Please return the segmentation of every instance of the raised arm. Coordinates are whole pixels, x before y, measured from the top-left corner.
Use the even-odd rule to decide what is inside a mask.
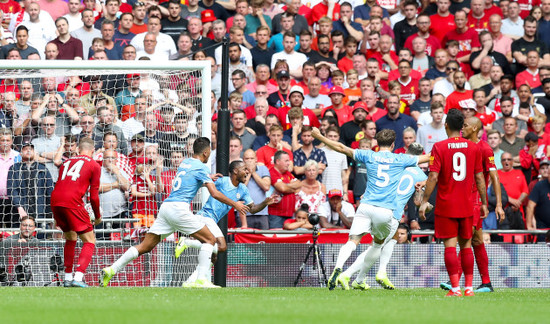
[[[319,140],[330,148],[347,156],[353,159],[354,155],[354,150],[350,148],[339,142],[334,141],[327,138],[323,136],[320,132],[318,128],[313,128],[312,135],[315,138]]]

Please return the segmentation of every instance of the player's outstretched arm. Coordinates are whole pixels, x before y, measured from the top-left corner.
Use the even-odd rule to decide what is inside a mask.
[[[423,197],[422,202],[419,209],[419,217],[423,222],[426,218],[425,214],[427,209],[429,205],[428,201],[432,193],[433,192],[438,181],[438,177],[439,173],[437,172],[432,172],[434,171],[430,172],[426,183],[426,186]]]
[[[476,184],[481,200],[482,204],[481,209],[481,218],[483,219],[487,217],[489,212],[488,213],[487,200],[487,194],[484,176],[482,172],[478,172],[480,173],[475,174],[475,178]]]
[[[209,192],[211,196],[217,200],[230,206],[234,208],[240,213],[245,213],[249,212],[249,207],[243,204],[242,202],[238,201],[236,202],[232,200],[227,197],[222,193],[218,191],[213,182],[210,182],[205,184],[205,185]]]
[[[425,155],[420,155],[418,158],[418,164],[429,162],[430,158],[430,154],[423,154]]]
[[[503,206],[502,201],[500,180],[499,179],[498,173],[496,170],[492,170],[491,172],[490,170],[490,175],[491,181],[493,185],[493,189],[495,193],[496,200],[496,204],[495,211],[497,218],[501,223],[504,221],[505,217],[505,213],[502,206]]]
[[[333,150],[344,154],[351,158],[355,157],[354,156],[354,150],[350,148],[339,142],[334,141],[327,138],[323,136],[320,132],[318,128],[313,128],[312,135],[315,138],[319,140]]]
[[[251,215],[252,214],[254,214],[264,209],[265,207],[270,205],[274,203],[275,201],[274,195],[269,197],[264,200],[264,201],[257,205],[253,203],[249,205]]]

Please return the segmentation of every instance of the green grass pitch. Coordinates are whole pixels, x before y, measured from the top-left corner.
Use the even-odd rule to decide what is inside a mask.
[[[212,290],[171,288],[91,288],[87,289],[54,287],[40,288],[2,287],[0,291],[0,316],[2,323],[155,323],[327,323],[463,323],[547,323],[550,316],[550,289],[497,289],[495,293],[480,294],[469,298],[444,298],[445,291],[437,289],[401,289],[393,291],[374,289],[367,291],[347,291],[316,288],[229,288]]]

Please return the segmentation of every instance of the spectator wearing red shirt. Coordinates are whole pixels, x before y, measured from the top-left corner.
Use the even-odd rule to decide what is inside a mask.
[[[308,23],[311,27],[317,22],[318,22],[320,18],[326,16],[330,18],[335,21],[340,19],[340,5],[336,1],[332,0],[323,0],[323,1],[314,6],[312,9],[311,15],[308,18]]]
[[[345,123],[353,119],[352,110],[350,106],[343,104],[343,99],[345,95],[344,91],[341,87],[337,86],[333,86],[329,92],[329,96],[331,100],[332,106],[327,107],[323,110],[321,115],[324,116],[325,112],[330,109],[334,110],[338,118],[339,125],[340,127]]]
[[[458,41],[459,45],[459,50],[456,56],[457,60],[461,63],[469,63],[470,54],[471,52],[479,50],[480,46],[478,34],[475,30],[468,27],[467,22],[467,17],[464,11],[460,10],[455,13],[455,21],[456,29],[447,33],[443,39],[442,44],[446,46],[446,45],[449,40],[454,40]],[[455,59],[452,56],[451,59]]]
[[[521,166],[524,171],[524,174],[529,182],[537,178],[541,160],[547,157],[546,156],[544,150],[545,147],[538,144],[539,138],[535,133],[531,132],[526,134],[524,139],[526,144],[524,148],[519,152],[519,157]]]
[[[274,163],[270,170],[271,184],[275,189],[276,193],[280,196],[279,202],[273,204],[268,207],[269,219],[269,229],[282,228],[284,221],[293,216],[295,205],[295,194],[301,189],[302,183],[291,174],[289,170],[292,170],[292,157],[286,151],[277,151],[274,156]]]
[[[351,69],[353,69],[353,57],[357,51],[357,46],[358,44],[356,39],[352,36],[348,36],[345,40],[344,45],[345,52],[345,56],[341,58],[338,62],[338,67],[342,72],[346,73]]]
[[[320,125],[319,121],[317,117],[313,111],[307,108],[303,107],[304,95],[303,89],[299,86],[293,86],[290,90],[289,101],[290,99],[290,106],[281,107],[278,111],[279,113],[278,117],[281,124],[284,130],[289,130],[292,126],[292,122],[289,118],[289,111],[293,108],[298,108],[302,111],[303,125],[314,127],[319,127]]]
[[[264,165],[268,168],[272,167],[274,163],[274,156],[277,151],[283,151],[287,153],[290,157],[291,161],[293,160],[293,156],[291,151],[288,147],[284,147],[285,143],[282,141],[283,137],[283,129],[280,125],[275,125],[270,128],[268,133],[269,143],[263,146],[257,151],[257,155],[258,163]],[[291,165],[291,171],[294,167]]]
[[[434,58],[435,52],[437,49],[441,48],[441,43],[439,39],[432,35],[431,36],[430,30],[431,22],[429,14],[421,13],[417,18],[416,23],[418,30],[418,32],[408,37],[405,43],[404,47],[414,51],[412,46],[413,40],[417,37],[423,37],[426,41],[426,54]]]
[[[429,17],[431,21],[430,30],[430,34],[437,38],[440,42],[441,45],[445,45],[442,42],[446,34],[451,31],[455,29],[454,15],[450,13],[449,9],[451,2],[450,0],[436,0],[437,9],[437,13]]]
[[[370,53],[369,59],[376,59],[379,64],[380,71],[388,73],[393,70],[396,70],[398,65],[399,59],[394,50],[392,50],[393,42],[392,38],[388,35],[380,36],[379,45],[379,49],[376,51]],[[384,88],[387,89],[387,87]]]
[[[527,69],[524,71],[517,74],[515,80],[516,88],[519,88],[521,85],[526,84],[530,86],[530,88],[536,88],[542,86],[541,81],[539,75],[539,69],[538,69],[540,58],[539,54],[536,50],[532,50],[527,53],[527,57],[526,61],[527,65]]]
[[[492,124],[499,116],[492,110],[486,107],[486,98],[485,91],[480,88],[473,91],[473,99],[475,102],[476,117],[480,119],[484,127]]]
[[[387,114],[387,111],[383,109],[376,107],[377,100],[376,99],[375,94],[372,90],[367,90],[362,92],[362,94],[361,101],[365,103],[367,107],[368,116],[375,122]]]
[[[501,182],[504,187],[508,195],[508,204],[514,212],[518,210],[523,214],[523,205],[528,196],[528,185],[522,171],[513,168],[513,158],[511,153],[504,152],[501,157],[502,169],[497,171]]]
[[[516,1],[519,5],[520,13],[520,17],[523,19],[530,15],[530,12],[533,7],[537,6],[541,7],[541,0],[518,0]]]
[[[419,96],[419,91],[418,87],[419,79],[414,78],[411,76],[412,64],[407,60],[401,60],[398,67],[400,75],[399,79],[397,79],[401,86],[400,98],[404,101],[410,106]]]
[[[449,110],[453,108],[459,109],[464,108],[475,108],[476,105],[473,99],[473,90],[465,90],[466,81],[466,77],[463,71],[456,71],[453,75],[453,79],[456,89],[456,90],[447,97],[445,109],[445,113],[448,113]]]
[[[471,0],[471,9],[468,15],[468,19],[467,24],[468,28],[475,29],[479,33],[484,30],[488,30],[489,23],[489,19],[490,15],[485,12],[485,0]]]
[[[412,65],[413,56],[412,51],[406,48],[402,48],[398,53],[398,62],[404,60],[411,62],[411,67]],[[388,74],[388,82],[390,81],[397,80],[400,76],[400,72],[398,68],[394,69],[392,69]],[[422,74],[418,71],[414,70],[411,69],[410,74],[411,78],[418,79],[422,78]]]

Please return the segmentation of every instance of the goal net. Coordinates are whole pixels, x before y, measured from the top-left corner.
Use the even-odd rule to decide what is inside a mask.
[[[94,158],[102,167],[100,194],[103,221],[96,229],[98,248],[89,272],[98,272],[101,267],[109,265],[129,247],[140,240],[152,224],[163,200],[169,195],[177,167],[183,159],[192,155],[192,146],[195,139],[202,136],[211,138],[211,114],[210,61],[172,61],[161,64],[149,61],[0,61],[0,88],[2,107],[0,118],[2,143],[0,150],[12,162],[1,164],[6,180],[0,192],[2,205],[0,230],[3,240],[0,250],[0,278],[4,269],[9,282],[25,282],[16,270],[33,267],[33,278],[49,278],[52,273],[49,269],[52,256],[63,254],[58,243],[63,242],[59,229],[54,226],[50,203],[50,195],[60,174],[59,168],[69,157],[77,155],[77,142],[84,137],[93,138],[96,148]],[[177,267],[172,255],[177,233],[161,244],[153,254],[135,261],[115,285],[165,286],[191,272],[196,259],[192,251],[179,258]],[[192,209],[198,212],[207,193],[202,192],[193,200]],[[42,284],[45,280],[39,279],[34,282]]]

